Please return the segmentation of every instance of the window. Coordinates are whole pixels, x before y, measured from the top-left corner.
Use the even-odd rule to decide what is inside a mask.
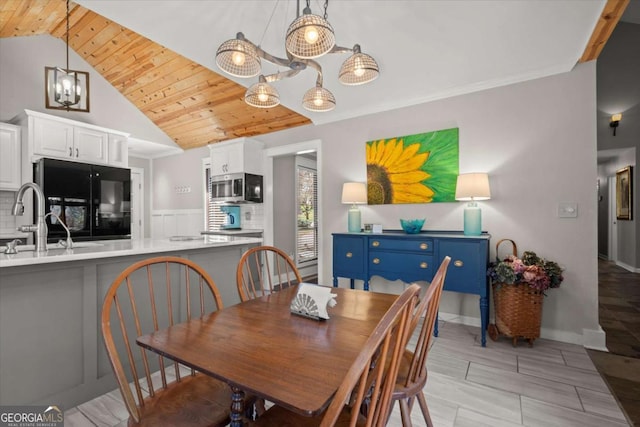
[[[211,171],[210,162],[205,162],[204,165],[206,194],[205,195],[205,230],[210,231],[215,230],[219,230],[224,223],[226,216],[220,209],[220,204],[212,201],[211,197],[212,193],[211,182]]]
[[[317,198],[317,171],[313,168],[304,165],[297,160],[296,165],[296,216],[297,220],[296,233],[296,260],[298,266],[303,266],[310,263],[316,263],[318,258],[318,221]]]

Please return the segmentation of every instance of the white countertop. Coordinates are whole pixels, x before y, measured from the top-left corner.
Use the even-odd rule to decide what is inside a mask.
[[[52,248],[45,252],[36,252],[32,250],[33,246],[17,246],[18,254],[4,254],[4,247],[0,247],[0,268],[84,260],[126,256],[211,248],[216,247],[234,246],[252,243],[262,243],[262,239],[239,236],[226,236],[217,235],[207,236],[191,237],[185,240],[155,239],[129,240],[108,240],[89,242],[78,242],[76,247],[72,249],[57,248],[55,244],[47,245]]]
[[[254,234],[263,233],[263,229],[248,229],[243,228],[239,229],[225,229],[205,231],[200,232],[203,235],[233,235]]]

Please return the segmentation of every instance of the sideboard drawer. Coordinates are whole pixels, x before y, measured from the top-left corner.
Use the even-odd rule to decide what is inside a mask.
[[[369,260],[368,267],[371,275],[378,275],[393,280],[402,278],[406,281],[416,281],[420,280],[427,281],[431,280],[433,273],[433,256],[410,253],[388,252],[381,251],[377,253],[373,251],[369,253]]]
[[[372,250],[396,250],[416,252],[433,253],[433,240],[429,238],[424,238],[420,239],[416,238],[406,239],[382,238],[369,238],[369,248]]]

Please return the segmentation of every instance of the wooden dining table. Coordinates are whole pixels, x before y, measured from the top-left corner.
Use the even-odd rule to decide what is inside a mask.
[[[141,346],[229,384],[233,392],[231,406],[231,426],[238,427],[243,425],[243,400],[246,393],[260,397],[305,416],[316,416],[324,411],[368,338],[384,314],[398,297],[396,295],[339,288],[332,288],[332,293],[337,294],[335,307],[328,308],[329,320],[316,320],[290,313],[290,304],[297,291],[298,286],[222,309],[216,312],[139,337],[136,342]]]

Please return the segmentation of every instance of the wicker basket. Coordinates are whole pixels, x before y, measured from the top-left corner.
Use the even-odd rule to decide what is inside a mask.
[[[518,338],[523,338],[529,340],[529,345],[533,346],[533,341],[540,336],[540,330],[542,310],[544,295],[543,291],[532,289],[528,284],[514,284],[492,283],[495,315],[495,324],[490,324],[488,330],[491,339],[495,341],[501,335],[512,338],[514,347],[517,345]],[[517,247],[514,241],[509,239],[502,239],[496,245],[496,254],[498,254],[500,244],[504,242],[511,242],[513,254],[517,257]]]

